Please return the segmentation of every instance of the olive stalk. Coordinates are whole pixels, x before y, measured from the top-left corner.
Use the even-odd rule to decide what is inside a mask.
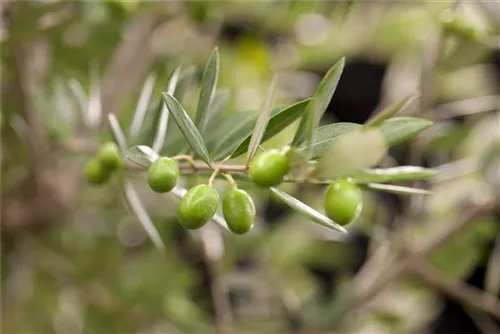
[[[185,163],[179,163],[178,165],[181,175],[187,175],[192,174],[198,172],[213,172],[214,170],[218,170],[220,174],[221,174],[227,178],[227,175],[237,173],[242,174],[246,174],[248,171],[248,167],[244,165],[240,165],[224,164],[223,162],[217,163],[213,163],[211,167],[203,161],[198,161],[192,160]],[[293,178],[289,178],[285,177],[282,182],[293,183],[299,183],[322,184],[328,184],[332,182],[328,180],[319,180],[315,178],[311,176],[305,180],[301,180]],[[144,170],[145,168],[136,164],[128,164],[126,168],[132,171]],[[171,159],[179,161],[188,159],[180,159],[176,157]]]
[[[218,163],[215,163],[210,166],[202,161],[196,161],[192,161],[187,163],[179,163],[178,165],[180,172],[193,171],[210,171],[218,170],[222,173],[244,173],[247,171],[247,167],[243,165],[234,165]],[[145,168],[139,166],[135,164],[130,164],[126,167],[131,170],[142,170]]]

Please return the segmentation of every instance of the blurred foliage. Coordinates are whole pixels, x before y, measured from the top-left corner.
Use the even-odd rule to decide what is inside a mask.
[[[49,160],[79,168],[93,153],[96,142],[111,138],[108,130],[90,134],[83,124],[79,102],[71,91],[71,79],[81,84],[84,92],[90,92],[90,70],[97,65],[100,79],[110,74],[118,47],[127,40],[131,27],[142,19],[155,15],[163,17],[151,37],[152,55],[147,71],[136,77],[132,68],[124,68],[122,81],[133,80],[133,89],[127,93],[118,119],[125,130],[129,128],[143,81],[149,72],[156,77],[151,106],[138,142],[150,142],[161,108],[160,99],[172,71],[179,65],[195,64],[194,76],[182,99],[188,113],[195,112],[203,66],[215,44],[219,47],[221,64],[218,87],[230,89],[229,103],[221,112],[221,118],[229,118],[233,113],[258,111],[273,73],[288,75],[277,95],[278,106],[309,97],[326,70],[344,55],[348,62],[360,59],[388,64],[381,103],[383,108],[420,90],[420,74],[426,63],[427,42],[442,34],[441,16],[452,2],[364,2],[360,1],[202,2],[142,2],[118,1],[93,1],[10,2],[3,5],[1,35],[2,51],[2,201],[27,182],[33,159],[31,151],[30,122],[26,101],[32,101],[40,112],[51,146]],[[212,238],[222,255],[215,269],[208,266],[199,234],[189,234],[175,221],[177,199],[169,195],[159,196],[147,189],[144,175],[137,175],[132,179],[167,248],[165,255],[157,252],[119,194],[119,182],[116,178],[108,188],[96,188],[81,185],[70,198],[69,213],[52,217],[47,225],[12,233],[2,224],[2,331],[6,333],[139,333],[218,332],[211,289],[215,279],[228,286],[234,313],[234,333],[288,333],[309,322],[309,314],[326,311],[330,293],[352,278],[369,246],[357,239],[367,235],[376,240],[386,236],[401,208],[374,192],[365,192],[366,202],[361,216],[350,228],[349,237],[342,238],[285,210],[270,193],[248,187],[260,215],[253,233],[245,237],[216,234]],[[494,38],[500,33],[499,24],[472,2],[462,2],[456,12],[477,30],[473,37],[451,31],[444,36],[440,60],[434,70],[433,105],[424,111],[436,124],[417,137],[429,167],[440,168],[441,175],[424,184],[434,195],[416,199],[419,208],[412,214],[416,242],[428,239],[463,210],[462,201],[498,190],[498,104],[480,102],[485,97],[499,93],[499,83],[491,64]],[[439,315],[435,294],[423,286],[397,285],[349,324],[349,332],[417,332]],[[486,263],[499,229],[499,217],[493,213],[482,218],[432,255],[431,262],[449,277],[467,278],[476,266]],[[322,186],[296,187],[286,183],[282,187],[312,207],[322,207]],[[38,42],[41,52],[26,55],[35,83],[28,92],[22,92],[19,52]],[[186,146],[173,120],[169,125],[166,153]],[[292,139],[298,123],[263,145],[267,148],[278,147]],[[395,160],[409,160],[403,153],[411,147],[406,142],[390,150]],[[77,153],[60,149],[83,140],[85,148]],[[324,283],[313,273],[332,272]],[[218,120],[207,126],[217,132]],[[419,110],[409,110],[404,116],[416,115]],[[139,56],[131,67],[143,62]],[[397,204],[406,201],[396,196]],[[353,97],[364,92],[352,91]]]

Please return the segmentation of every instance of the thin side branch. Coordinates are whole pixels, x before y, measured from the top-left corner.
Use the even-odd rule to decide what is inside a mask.
[[[192,163],[179,163],[178,166],[181,173],[183,174],[191,172],[211,172],[217,170],[222,173],[243,173],[247,171],[247,167],[243,165],[231,165],[219,163],[215,163],[210,166],[204,162],[200,161],[195,161]],[[131,170],[144,170],[144,167],[139,166],[135,164],[131,164],[127,167]]]
[[[460,215],[455,223],[449,223],[447,228],[440,233],[436,235],[431,239],[429,243],[422,247],[422,248],[418,253],[423,256],[426,256],[438,249],[452,237],[463,230],[471,225],[475,220],[477,218],[491,211],[499,205],[498,200],[491,200],[484,203],[474,205],[473,203],[464,213]]]
[[[500,320],[500,300],[493,295],[485,292],[461,282],[451,280],[443,276],[439,271],[435,269],[425,261],[417,261],[410,269],[411,273],[416,275],[428,284],[432,285],[456,300],[463,302],[473,307],[490,314]]]
[[[204,229],[200,231],[200,235],[202,244],[202,253],[204,261],[206,264],[210,278],[210,286],[215,315],[218,334],[226,334],[234,332],[233,329],[233,320],[231,303],[229,297],[229,293],[227,285],[219,276],[219,264],[223,251],[223,240],[218,230]]]
[[[394,256],[386,261],[384,265],[379,266],[378,271],[367,280],[360,280],[358,276],[354,279],[357,296],[356,300],[351,307],[351,309],[370,300],[379,295],[389,284],[403,275],[413,265],[414,256]],[[408,254],[413,254],[419,258],[425,258],[441,246],[458,233],[462,231],[469,226],[479,217],[491,211],[499,205],[498,200],[490,200],[490,201],[472,206],[458,217],[457,221],[448,223],[448,227],[438,234],[419,250]],[[364,272],[363,268],[360,272]]]

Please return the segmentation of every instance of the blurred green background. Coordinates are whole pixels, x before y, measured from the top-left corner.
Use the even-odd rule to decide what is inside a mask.
[[[1,49],[2,53],[1,155],[2,173],[2,332],[7,333],[304,333],[327,332],[380,333],[477,333],[500,328],[489,316],[454,303],[437,289],[410,277],[396,281],[368,306],[351,312],[340,322],[330,314],[342,283],[350,281],[375,246],[393,237],[392,230],[406,221],[413,224],[412,239],[419,244],[465,212],[464,201],[476,203],[500,189],[499,151],[500,114],[500,8],[497,3],[430,1],[393,2],[355,1],[200,2],[192,1],[141,2],[117,1],[2,1]],[[141,88],[148,75],[156,78],[150,108],[155,109],[171,73],[179,64],[194,71],[194,80],[185,83],[184,107],[191,113],[196,109],[201,73],[213,47],[218,46],[221,55],[219,87],[228,99],[220,117],[229,117],[233,112],[258,110],[274,73],[281,75],[276,105],[291,103],[311,96],[326,70],[345,55],[347,66],[324,120],[363,123],[374,111],[417,93],[422,98],[404,113],[428,118],[436,123],[413,141],[390,149],[393,162],[439,168],[441,175],[421,185],[434,192],[431,196],[411,198],[367,192],[362,216],[349,227],[350,235],[342,238],[297,216],[267,192],[244,186],[255,199],[258,215],[255,229],[247,236],[226,235],[210,225],[204,233],[188,233],[176,223],[177,198],[155,194],[147,188],[143,173],[135,174],[132,179],[167,248],[164,255],[156,250],[125,203],[117,180],[102,188],[91,188],[81,180],[81,169],[100,143],[112,137],[106,125],[90,128],[85,125],[93,120],[81,110],[81,96],[89,95],[93,82],[100,85],[103,113],[114,112],[125,130],[130,126]],[[430,256],[431,263],[447,278],[461,280],[497,295],[500,289],[500,211],[497,206]],[[288,184],[283,188],[314,207],[321,208],[323,189],[317,186],[297,187]],[[184,144],[172,121],[167,136],[166,154]],[[296,123],[263,147],[281,147],[292,139]],[[154,119],[149,117],[139,143],[151,144]],[[460,20],[449,23],[445,15],[456,15]],[[215,121],[209,131],[218,130]],[[187,179],[185,187],[197,180]]]

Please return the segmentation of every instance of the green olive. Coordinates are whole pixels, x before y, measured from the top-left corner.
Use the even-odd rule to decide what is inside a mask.
[[[159,193],[163,193],[168,192],[174,188],[177,182],[179,175],[179,169],[177,163],[173,159],[166,157],[161,157],[152,163],[154,164],[149,167],[148,172],[148,182],[152,190]]]
[[[344,179],[339,179],[328,186],[324,202],[325,210],[328,217],[340,225],[345,225],[357,218],[362,208],[362,192],[358,186]]]
[[[469,23],[461,17],[456,15],[451,14],[448,12],[442,14],[441,21],[442,25],[445,32],[452,35],[458,36],[462,38],[472,40],[476,40],[478,36],[477,35],[478,31]]]
[[[110,171],[101,164],[100,160],[96,158],[93,158],[89,161],[88,161],[84,169],[84,176],[87,181],[91,184],[96,185],[101,185],[105,183],[109,180],[110,176]]]
[[[103,144],[100,149],[97,155],[102,165],[106,168],[110,170],[115,170],[123,166],[124,162],[120,151],[116,143],[112,142],[108,142]]]
[[[259,154],[251,162],[249,168],[249,173],[250,177],[255,184],[261,187],[268,187],[275,186],[281,183],[284,176],[288,173],[289,168],[287,156],[275,149],[273,149]]]
[[[219,202],[219,196],[217,191],[211,186],[202,184],[195,186],[188,191],[182,199],[178,210],[179,222],[185,227],[189,229],[197,229],[205,225],[215,214],[217,210]]]
[[[229,228],[234,234],[245,234],[252,228],[256,213],[254,204],[252,199],[245,190],[236,189],[236,188],[225,194],[223,201],[223,214]]]

